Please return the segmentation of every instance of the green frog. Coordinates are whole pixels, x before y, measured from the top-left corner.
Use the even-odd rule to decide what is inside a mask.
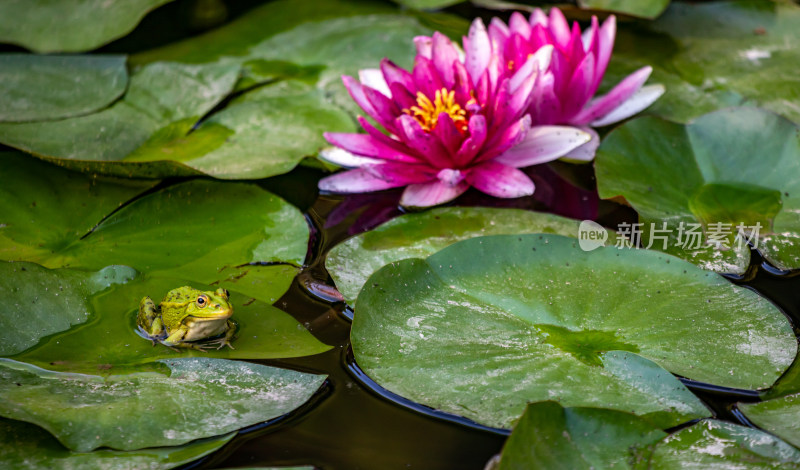
[[[141,300],[137,317],[137,326],[151,340],[172,348],[189,348],[205,351],[205,348],[218,344],[217,349],[227,346],[234,349],[230,342],[236,332],[236,325],[230,318],[234,312],[229,300],[228,290],[220,288],[213,292],[199,290],[188,286],[172,289],[157,306],[149,296]],[[202,341],[214,337],[219,337],[209,341]]]

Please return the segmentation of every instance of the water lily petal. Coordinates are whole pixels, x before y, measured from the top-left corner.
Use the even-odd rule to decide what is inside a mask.
[[[430,98],[434,97],[436,91],[441,89],[444,85],[432,61],[424,57],[417,56],[412,73],[414,78],[414,81],[419,91],[421,91]]]
[[[531,126],[531,119],[529,115],[525,115],[516,122],[510,125],[499,134],[495,134],[474,161],[486,161],[494,158],[504,153],[509,149],[523,141]]]
[[[535,8],[531,14],[529,21],[532,27],[537,25],[541,25],[546,27],[548,23],[548,17],[541,8]]]
[[[572,34],[568,23],[562,12],[557,8],[551,8],[548,23],[548,27],[552,34],[557,45],[562,49],[566,49],[568,47]]]
[[[349,76],[342,76],[343,83],[351,96],[358,105],[369,115],[374,117],[376,112],[374,107],[367,98],[362,84],[357,80]]]
[[[598,32],[599,39],[598,37],[596,64],[598,72],[601,77],[605,72],[611,56],[615,40],[616,30],[616,19],[614,15],[610,15],[603,23]]]
[[[373,126],[367,119],[362,116],[358,116],[357,119],[362,127],[374,140],[379,142],[402,154],[409,154],[407,146],[395,138],[385,134]]]
[[[481,115],[474,115],[469,118],[468,129],[470,136],[462,144],[455,157],[455,164],[458,166],[464,166],[471,162],[485,143],[488,131],[485,117]]]
[[[391,92],[381,70],[379,69],[373,69],[362,69],[358,72],[361,83],[378,91],[391,99]]]
[[[468,35],[463,41],[466,54],[465,61],[465,65],[468,73],[475,81],[473,85],[477,83],[478,78],[484,73],[489,64],[492,52],[492,47],[489,36],[483,22],[480,18],[476,18],[471,25]]]
[[[443,112],[439,114],[436,126],[433,131],[447,152],[451,155],[455,155],[458,151],[464,139],[463,136],[456,126],[449,114]]]
[[[533,194],[535,189],[535,185],[527,175],[518,169],[492,161],[488,161],[471,169],[466,178],[466,180],[470,185],[483,192],[492,196],[500,198],[514,198]]]
[[[455,81],[454,78],[453,63],[459,61],[459,53],[449,38],[438,32],[434,32],[433,37],[432,51],[433,63],[446,88],[452,89]]]
[[[579,162],[581,163],[590,161],[594,159],[596,151],[600,143],[600,138],[596,131],[589,127],[584,126],[579,128],[590,135],[591,135],[591,140],[577,147],[562,157],[561,160],[573,162]]]
[[[516,92],[520,85],[532,74],[544,74],[549,67],[554,49],[552,45],[545,45],[537,50],[534,54],[529,57],[523,66],[514,73],[509,82],[509,86],[512,93]]]
[[[521,13],[515,11],[510,17],[509,22],[509,29],[512,33],[516,33],[524,37],[530,37],[532,30],[530,24]]]
[[[448,202],[459,196],[469,188],[469,184],[463,181],[454,186],[449,185],[437,180],[437,181],[419,184],[410,184],[404,191],[401,197],[400,204],[405,207],[430,207]]]
[[[348,151],[354,154],[384,160],[389,160],[410,163],[419,163],[418,159],[404,152],[399,151],[397,147],[387,145],[368,134],[342,133],[324,133],[324,138],[331,144]]]
[[[438,138],[429,132],[425,131],[415,119],[409,115],[403,113],[397,120],[398,137],[410,148],[423,158],[432,166],[438,168],[446,168],[453,165],[450,155],[438,139]]]
[[[413,76],[408,72],[398,66],[388,59],[383,59],[380,64],[380,70],[382,73],[385,80],[389,88],[393,84],[397,83],[407,90],[413,90],[415,87]],[[387,96],[393,96],[390,92]]]
[[[432,59],[432,38],[427,36],[416,36],[413,40],[416,50],[418,55],[424,57],[428,59]]]
[[[588,53],[577,67],[569,82],[568,89],[572,91],[562,98],[562,112],[566,115],[573,115],[578,113],[587,103],[594,93],[593,89],[595,69],[595,59],[593,53]]]
[[[397,115],[402,114],[396,103],[380,92],[367,86],[362,86],[363,92],[369,102],[375,111],[375,114],[370,116],[386,129],[392,133],[396,133],[394,125],[394,120]]]
[[[430,169],[419,165],[404,165],[387,163],[376,165],[368,165],[356,169],[338,173],[321,179],[318,186],[320,190],[341,193],[356,193],[383,190],[429,181],[435,177],[435,173],[432,173]]]
[[[627,118],[647,108],[665,92],[664,86],[660,84],[655,84],[640,88],[636,93],[609,113],[597,120],[593,121],[590,125],[598,127],[612,124]]]
[[[652,71],[651,66],[645,66],[629,75],[606,94],[593,100],[580,112],[570,119],[570,124],[580,125],[584,125],[597,120],[605,116],[618,107],[632,96],[641,88],[648,78]]]
[[[528,131],[524,140],[498,157],[493,161],[517,168],[544,163],[560,158],[579,146],[591,140],[591,135],[575,127],[561,126],[534,126]]]
[[[367,165],[381,164],[380,160],[362,156],[356,155],[348,151],[338,147],[327,147],[319,150],[318,157],[331,163],[347,168],[356,168]]]

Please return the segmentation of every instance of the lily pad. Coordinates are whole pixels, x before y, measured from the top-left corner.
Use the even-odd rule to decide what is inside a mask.
[[[578,0],[579,7],[595,10],[600,10],[620,13],[633,16],[651,19],[658,17],[670,5],[670,0]]]
[[[800,451],[783,441],[762,431],[722,421],[707,419],[668,435],[649,422],[624,412],[591,408],[564,408],[553,402],[531,403],[505,445],[499,464],[490,468],[498,470],[552,468],[586,469],[659,469],[692,468],[715,469],[800,468]]]
[[[64,448],[53,436],[37,426],[24,422],[0,418],[0,465],[4,468],[24,468],[32,470],[49,470],[53,468],[99,470],[123,468],[157,470],[174,468],[201,458],[219,449],[234,437],[236,433],[195,441],[182,446],[144,449],[133,451],[122,451],[103,449],[90,452],[74,452]]]
[[[672,2],[664,14],[651,24],[620,24],[615,44],[614,55],[606,75],[606,84],[613,84],[632,71],[646,65],[652,66],[654,70],[650,82],[664,84],[667,91],[648,111],[683,123],[710,111],[731,106],[761,106],[800,122],[800,77],[796,72],[796,65],[800,60],[800,50],[794,46],[800,39],[800,7],[794,2],[746,0],[698,2]]]
[[[759,403],[742,403],[737,406],[753,424],[787,441],[795,446],[800,446],[800,395],[796,394]]]
[[[577,470],[631,468],[629,463],[648,453],[652,445],[668,435],[645,420],[629,413],[597,408],[565,408],[555,402],[530,403],[505,444],[497,470],[566,468]]]
[[[16,361],[0,360],[0,415],[37,424],[53,434],[60,442],[73,451],[84,452],[104,446],[121,450],[132,450],[150,447],[181,445],[196,439],[219,435],[284,415],[308,401],[327,377],[248,363],[206,358],[184,358],[160,361],[170,369],[168,375],[151,372],[107,377],[54,372]]]
[[[0,42],[17,44],[37,52],[78,52],[94,49],[128,33],[137,25],[147,12],[173,0],[127,0],[123,2],[108,2],[104,0],[4,0],[0,5]]]
[[[107,106],[121,96],[127,87],[128,77],[125,63],[127,57],[118,55],[66,56],[45,56],[29,54],[0,54],[0,81],[3,91],[0,95],[0,122],[16,122],[60,119],[97,111]]]
[[[298,357],[321,353],[331,348],[318,340],[292,316],[264,302],[256,300],[237,291],[235,285],[229,287],[234,313],[232,318],[237,324],[237,333],[231,348],[213,349],[203,352],[188,349],[174,350],[137,335],[136,317],[140,300],[147,295],[157,302],[170,290],[187,284],[202,290],[212,290],[216,287],[169,278],[139,278],[122,286],[115,286],[97,295],[81,297],[86,283],[60,281],[59,285],[65,291],[55,290],[55,294],[31,282],[32,263],[0,263],[0,274],[7,265],[11,267],[7,282],[12,286],[30,286],[19,291],[0,289],[18,308],[20,317],[19,324],[0,330],[0,343],[10,341],[13,345],[20,329],[39,331],[43,328],[50,328],[49,332],[64,331],[37,342],[45,334],[39,333],[35,341],[29,341],[24,345],[36,347],[16,355],[13,359],[54,370],[104,375],[117,374],[121,371],[140,370],[139,365],[159,359],[170,359],[190,356],[232,359],[264,359]],[[70,295],[80,298],[82,309],[66,303],[46,310],[37,317],[33,316],[52,296],[59,293],[55,300]],[[77,328],[56,330],[54,326],[64,323],[71,316],[78,316],[84,324]],[[77,276],[72,269],[53,270],[50,275],[60,277]],[[21,266],[28,266],[25,272],[20,271]]]
[[[141,197],[113,211],[133,190],[113,188],[113,184],[99,181],[91,187],[92,180],[52,166],[6,154],[0,161],[1,169],[10,169],[12,175],[24,175],[18,180],[11,178],[0,192],[10,195],[0,199],[0,237],[5,240],[0,246],[0,258],[12,261],[32,261],[50,268],[72,267],[96,270],[112,264],[126,265],[151,276],[172,277],[207,285],[218,284],[248,296],[272,303],[286,291],[305,258],[309,233],[305,219],[298,210],[281,199],[253,184],[227,184],[204,180],[189,181],[164,188]],[[48,180],[47,190],[43,191],[41,183],[27,183]],[[98,201],[98,207],[93,206],[92,200]]]
[[[643,224],[643,242],[654,240],[653,248],[682,257],[706,269],[722,272],[743,273],[749,264],[749,249],[746,242],[750,237],[758,249],[770,262],[782,269],[800,269],[800,138],[797,125],[771,112],[752,108],[734,108],[708,114],[687,125],[649,117],[633,120],[611,132],[600,146],[596,163],[599,195],[604,198],[622,196],[636,209]],[[666,250],[663,242],[651,237],[654,228],[662,236],[668,236]],[[688,236],[691,229],[702,237],[696,245]],[[721,241],[719,249],[713,240]]]
[[[326,266],[338,289],[352,306],[358,293],[370,275],[386,264],[409,258],[424,258],[454,243],[465,239],[488,235],[531,233],[547,233],[578,237],[579,227],[578,221],[550,214],[514,209],[503,209],[476,207],[445,207],[417,213],[406,214],[393,219],[372,230],[352,238],[334,247],[327,256]],[[614,240],[613,231],[610,240]]]
[[[136,275],[136,271],[126,266],[110,266],[94,272],[67,270],[49,270],[32,263],[10,263],[0,262],[0,293],[8,300],[2,316],[0,316],[0,356],[7,356],[21,352],[38,343],[40,339],[51,334],[67,330],[90,319],[91,308],[88,302],[89,297],[103,291],[116,284],[123,284],[133,279]]]
[[[714,470],[728,470],[732,468],[763,469],[800,469],[800,451],[778,438],[759,430],[717,420],[703,420],[693,426],[683,429],[669,436],[659,443],[647,459],[640,460],[633,468],[638,470],[653,469],[698,468]]]
[[[0,123],[0,142],[47,159],[53,159],[62,165],[82,170],[95,171],[122,176],[159,177],[166,175],[192,175],[200,172],[177,162],[162,162],[158,165],[134,164],[122,167],[108,162],[117,162],[133,152],[163,128],[188,119],[195,123],[231,92],[238,77],[240,67],[233,65],[188,65],[162,62],[148,65],[131,76],[129,89],[123,98],[112,106],[96,113],[61,120],[23,123]]]

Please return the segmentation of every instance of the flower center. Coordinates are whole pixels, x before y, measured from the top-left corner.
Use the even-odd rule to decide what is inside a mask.
[[[433,102],[423,92],[417,92],[417,105],[408,109],[404,109],[403,112],[414,117],[424,130],[431,131],[435,128],[440,114],[445,113],[450,117],[458,129],[463,133],[467,128],[467,124],[466,111],[455,101],[455,92],[443,88],[436,91]]]

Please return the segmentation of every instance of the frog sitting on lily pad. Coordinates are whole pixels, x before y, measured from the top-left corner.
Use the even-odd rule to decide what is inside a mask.
[[[137,317],[138,329],[146,338],[172,348],[189,348],[204,351],[209,347],[218,345],[217,349],[227,346],[234,349],[230,342],[236,331],[236,323],[230,319],[233,313],[233,308],[229,301],[229,293],[226,289],[220,288],[213,292],[200,290],[187,286],[183,286],[170,291],[157,306],[150,297],[145,297],[141,300]]]

